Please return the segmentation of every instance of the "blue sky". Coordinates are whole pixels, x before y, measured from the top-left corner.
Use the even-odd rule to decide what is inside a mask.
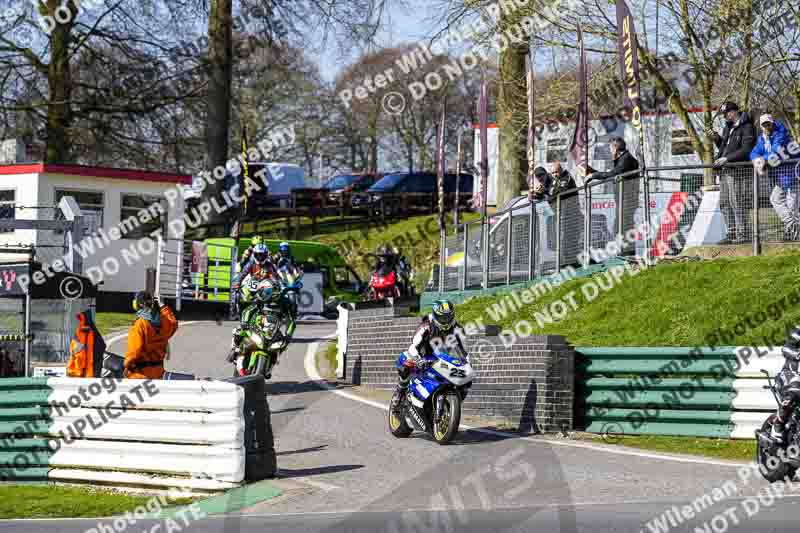
[[[386,15],[384,29],[380,31],[378,38],[378,44],[383,47],[393,46],[403,42],[413,42],[428,38],[438,29],[438,24],[431,19],[437,16],[439,11],[432,8],[429,1],[423,0],[405,0],[407,7],[403,8],[398,7],[397,2],[389,1],[391,8]],[[356,57],[344,59],[340,58],[334,46],[329,46],[321,56],[318,63],[323,77],[328,80],[332,80],[341,69],[352,62]]]

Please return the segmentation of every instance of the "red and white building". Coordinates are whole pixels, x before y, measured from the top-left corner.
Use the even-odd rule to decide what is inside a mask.
[[[111,274],[116,268],[105,268],[100,290],[109,293],[132,293],[145,288],[147,268],[156,268],[158,252],[145,254],[146,246],[141,246],[137,254],[123,254],[155,228],[163,227],[168,249],[178,249],[179,242],[168,240],[178,236],[171,234],[170,221],[183,218],[184,209],[182,189],[192,184],[192,177],[187,175],[139,170],[36,163],[0,164],[0,217],[6,218],[51,220],[58,215],[57,203],[64,196],[72,196],[77,202],[84,216],[84,234],[87,238],[101,228],[105,235],[112,235],[111,239],[95,239],[94,251],[83,260],[83,273],[88,275],[92,266],[97,269],[119,263],[118,272]],[[49,263],[65,254],[66,237],[63,232],[48,230],[8,230],[0,232],[0,245],[35,245],[38,260]],[[123,221],[154,204],[159,203],[164,207],[164,214],[129,231],[115,240],[113,236]],[[19,260],[20,256],[11,257],[4,253],[2,260]]]

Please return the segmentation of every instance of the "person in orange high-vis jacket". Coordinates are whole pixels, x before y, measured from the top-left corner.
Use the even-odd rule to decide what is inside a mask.
[[[101,376],[103,360],[106,344],[88,312],[84,311],[76,315],[79,322],[70,345],[70,356],[67,368],[67,377],[89,378]]]
[[[168,343],[177,330],[178,323],[171,309],[165,305],[161,305],[148,291],[142,291],[136,294],[133,304],[136,315],[136,319],[128,335],[128,344],[125,356],[125,377],[133,379],[161,379],[164,373],[164,361],[167,357]]]

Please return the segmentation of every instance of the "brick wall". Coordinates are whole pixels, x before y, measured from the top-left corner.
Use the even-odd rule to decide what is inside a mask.
[[[496,422],[517,425],[523,432],[550,432],[573,428],[574,366],[574,351],[561,336],[533,336],[519,339],[507,349],[491,330],[467,338],[466,346],[477,375],[464,404],[464,414],[477,415],[491,419]],[[420,319],[416,317],[404,317],[405,310],[387,307],[350,311],[348,325],[348,348],[345,357],[345,379],[348,383],[379,388],[394,388],[397,375],[394,364],[400,353],[407,349]]]

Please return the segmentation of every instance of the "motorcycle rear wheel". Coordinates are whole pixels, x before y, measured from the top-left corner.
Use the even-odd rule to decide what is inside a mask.
[[[757,439],[756,460],[761,475],[772,484],[786,478],[793,479],[798,468],[784,461],[777,455],[777,451],[770,453],[771,450],[766,448],[761,439]],[[761,428],[762,432],[768,434],[771,432],[772,424],[775,415],[771,415],[764,423]],[[768,461],[769,457],[774,457],[778,461],[777,466],[771,467],[770,463],[774,463],[774,461]]]
[[[397,438],[406,438],[413,432],[413,428],[408,425],[405,418],[402,407],[396,408],[397,404],[399,401],[398,392],[395,392],[391,400],[388,415],[389,428],[392,435]]]
[[[457,432],[460,424],[461,410],[461,397],[457,392],[452,390],[444,393],[444,398],[445,408],[442,416],[438,420],[434,419],[433,426],[433,436],[438,444],[443,445],[450,443]]]

